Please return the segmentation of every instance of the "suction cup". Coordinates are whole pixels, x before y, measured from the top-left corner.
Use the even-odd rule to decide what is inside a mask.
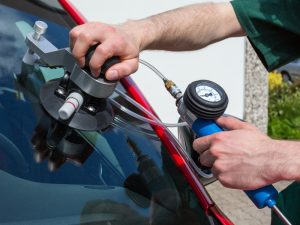
[[[41,103],[47,113],[56,120],[72,128],[80,130],[91,131],[101,130],[107,127],[112,123],[114,116],[112,108],[109,102],[105,99],[99,99],[100,105],[99,109],[95,114],[91,114],[83,110],[82,108],[77,112],[68,120],[61,120],[59,116],[58,111],[64,103],[64,99],[61,98],[54,93],[59,86],[59,78],[54,80],[50,81],[41,86],[40,93],[40,99]]]

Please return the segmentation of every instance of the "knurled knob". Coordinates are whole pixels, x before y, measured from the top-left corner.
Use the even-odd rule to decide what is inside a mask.
[[[34,30],[33,38],[36,40],[39,40],[42,34],[43,35],[45,33],[48,27],[48,26],[45,22],[41,21],[36,21],[33,28]]]

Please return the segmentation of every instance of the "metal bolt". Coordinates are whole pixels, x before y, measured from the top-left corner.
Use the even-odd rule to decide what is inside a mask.
[[[36,21],[33,28],[34,30],[33,38],[38,41],[40,39],[41,35],[43,35],[46,31],[48,27],[48,26],[45,22],[41,21]]]
[[[92,112],[90,113],[95,113],[96,112],[96,108],[95,107],[90,105],[90,106],[87,107],[88,111]]]
[[[68,80],[70,76],[69,72],[66,72],[63,77],[63,78],[66,82]]]
[[[56,91],[56,92],[58,95],[63,96],[65,94],[65,90],[61,88],[58,88]]]

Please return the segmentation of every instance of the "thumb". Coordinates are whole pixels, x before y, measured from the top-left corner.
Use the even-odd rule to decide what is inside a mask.
[[[219,117],[216,121],[218,125],[227,130],[231,130],[246,129],[256,129],[255,126],[252,125],[237,118],[230,116],[221,116],[223,117]]]
[[[123,60],[119,63],[116,64],[109,68],[107,72],[106,73],[106,78],[109,80],[117,80],[129,75],[137,71],[138,67],[138,58],[132,58],[134,59],[129,59]]]

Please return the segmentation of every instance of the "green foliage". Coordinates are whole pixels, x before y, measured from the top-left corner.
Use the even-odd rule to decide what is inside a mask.
[[[269,136],[278,139],[300,139],[300,84],[287,85],[289,84],[283,84],[275,88],[269,90],[269,105],[268,109],[269,113],[268,132]]]

